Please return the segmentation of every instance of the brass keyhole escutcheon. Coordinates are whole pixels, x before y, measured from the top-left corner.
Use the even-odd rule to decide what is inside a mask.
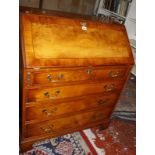
[[[87,23],[85,22],[80,22],[81,28],[83,31],[87,31]]]

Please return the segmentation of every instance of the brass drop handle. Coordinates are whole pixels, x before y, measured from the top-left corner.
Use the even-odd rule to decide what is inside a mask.
[[[52,80],[52,76],[53,75],[49,74],[48,73],[47,78],[50,82]]]
[[[45,133],[49,133],[54,132],[53,127],[55,126],[53,125],[47,125],[47,127],[40,127],[41,130]]]
[[[102,99],[98,101],[99,106],[100,105],[104,105],[108,103],[106,102],[110,101],[108,100],[109,99],[103,100]]]
[[[61,79],[65,76],[61,73],[59,74],[58,74],[57,78],[59,79],[55,80],[54,80],[51,74],[49,74],[47,75],[47,79],[51,82],[59,82],[57,81]]]
[[[109,84],[111,85],[106,85],[104,86],[104,90],[107,92],[109,92],[115,89],[117,87],[113,84]]]
[[[110,71],[109,74],[109,76],[113,78],[116,77],[120,76],[120,72],[118,71]]]
[[[53,113],[57,111],[57,107],[52,108],[49,112],[49,110],[45,109],[42,110],[42,113],[48,116],[52,115]]]

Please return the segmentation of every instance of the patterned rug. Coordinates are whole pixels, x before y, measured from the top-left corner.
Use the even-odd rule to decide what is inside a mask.
[[[95,151],[92,147],[88,147],[84,139],[80,133],[81,132],[75,132],[71,134],[66,134],[66,135],[55,138],[53,138],[38,142],[38,143],[33,144],[33,149],[24,153],[19,154],[22,155],[93,155]]]
[[[120,119],[113,119],[110,124],[110,125],[107,130],[102,130],[102,131],[97,128],[94,128],[87,130],[82,131],[85,133],[86,137],[95,149],[98,155],[136,155],[136,125],[135,121],[128,121]]]

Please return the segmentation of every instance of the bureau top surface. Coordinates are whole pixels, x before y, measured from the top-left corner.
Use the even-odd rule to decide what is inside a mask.
[[[25,67],[31,67],[35,66],[44,67],[58,66],[87,65],[85,64],[94,65],[110,64],[114,63],[118,64],[129,63],[133,63],[131,50],[125,28],[123,25],[113,24],[108,24],[79,19],[72,19],[63,17],[42,15],[26,14],[21,14],[21,31],[22,47],[24,63]],[[80,60],[78,61],[74,59]]]

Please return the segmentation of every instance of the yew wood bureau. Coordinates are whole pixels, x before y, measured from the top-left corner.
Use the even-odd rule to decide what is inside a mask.
[[[88,128],[95,126],[102,126],[103,128],[107,128],[110,121],[110,117],[129,74],[134,62],[128,38],[124,25],[100,23],[88,20],[76,19],[56,16],[28,14],[21,13],[20,18],[20,27],[21,59],[22,63],[21,68],[21,92],[22,100],[20,104],[21,113],[20,134],[20,145],[22,150],[26,150],[30,148],[34,142],[49,138],[58,136]]]

